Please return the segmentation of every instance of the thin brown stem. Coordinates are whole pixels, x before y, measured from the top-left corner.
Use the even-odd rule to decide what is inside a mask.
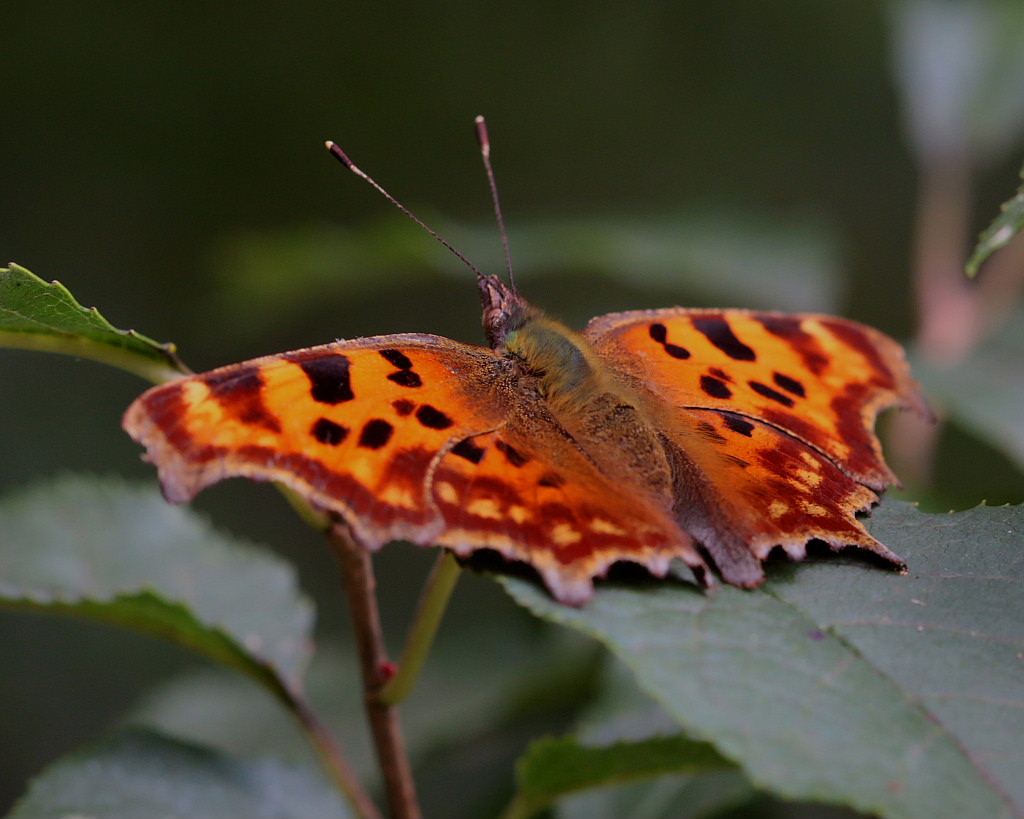
[[[355,541],[347,527],[340,523],[329,529],[328,538],[340,563],[353,621],[364,681],[365,706],[385,784],[386,793],[391,815],[396,819],[420,819],[421,814],[396,707],[382,704],[379,698],[380,691],[391,675],[393,666],[387,656],[376,597],[376,582],[369,553]]]

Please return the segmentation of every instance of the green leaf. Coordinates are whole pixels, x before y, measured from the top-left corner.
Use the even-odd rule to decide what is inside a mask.
[[[757,802],[764,798],[734,764],[730,763],[726,767],[690,774],[679,772],[593,788],[567,795],[557,801],[557,815],[562,819],[617,819],[627,815],[634,819],[705,819],[719,816],[726,810],[743,807],[747,813],[735,815],[764,815]],[[596,696],[586,706],[573,734],[581,744],[588,746],[605,746],[619,742],[673,736],[678,730],[677,723],[648,695],[639,688],[632,673],[615,655],[606,655]]]
[[[972,278],[976,276],[982,264],[995,252],[1007,244],[1024,229],[1024,184],[1022,184],[1015,195],[1001,206],[1000,213],[981,234],[977,244],[965,267],[966,274]],[[1024,181],[1024,167],[1020,175]]]
[[[588,747],[571,737],[546,739],[533,743],[517,766],[517,793],[513,806],[504,814],[509,818],[525,819],[563,796],[587,789],[621,783],[633,779],[656,776],[665,773],[697,773],[734,767],[709,744],[691,740],[681,736],[653,737],[635,742],[621,742],[605,747]]]
[[[566,797],[557,804],[557,819],[620,819],[627,816],[631,819],[720,819],[724,817],[796,817],[809,816],[820,819],[822,813],[820,804],[807,813],[787,802],[785,811],[772,810],[767,798],[759,796],[742,774],[734,769],[694,775],[667,774],[656,778],[580,792]],[[848,814],[843,813],[841,819],[852,819]]]
[[[83,357],[120,367],[157,383],[175,378],[189,371],[177,357],[173,344],[161,344],[131,330],[125,331],[116,329],[94,308],[83,308],[68,290],[58,282],[47,283],[24,268],[12,263],[8,268],[0,268],[0,346],[54,352]]]
[[[154,489],[133,487],[119,480],[69,477],[14,494],[0,502],[0,606],[86,617],[139,630],[170,639],[254,677],[288,702],[298,689],[311,649],[312,605],[298,590],[291,566],[255,546],[217,533],[189,510],[167,504]]]
[[[201,746],[184,743],[146,729],[130,729],[63,758],[33,780],[26,795],[16,805],[8,819],[43,819],[74,816],[98,819],[193,817],[207,819],[250,817],[262,819],[343,819],[351,815],[335,791],[315,769],[273,760],[242,760],[226,756]]]
[[[557,605],[537,587],[520,580],[503,581],[515,598],[539,615],[593,635],[617,655],[690,736],[713,743],[722,754],[740,764],[756,785],[785,798],[836,803],[885,817],[1024,816],[1024,780],[1018,775],[1024,748],[1024,508],[981,508],[955,515],[924,515],[908,504],[889,501],[874,515],[872,533],[909,561],[910,573],[901,577],[853,559],[833,556],[818,562],[773,565],[768,583],[753,592],[723,586],[707,594],[685,584],[656,583],[648,587],[604,585],[591,603],[578,611]]]

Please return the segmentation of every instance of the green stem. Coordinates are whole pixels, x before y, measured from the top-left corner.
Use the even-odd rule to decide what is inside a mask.
[[[404,700],[414,686],[435,638],[446,608],[461,572],[461,568],[452,554],[445,549],[439,556],[424,586],[413,623],[400,659],[397,672],[378,693],[378,699],[382,704],[392,706]]]
[[[147,357],[137,352],[90,339],[86,337],[66,334],[35,332],[17,332],[5,331],[0,334],[0,347],[5,348],[33,350],[60,354],[89,359],[125,370],[153,383],[158,384],[178,379],[190,372],[171,351],[165,353],[166,360]]]

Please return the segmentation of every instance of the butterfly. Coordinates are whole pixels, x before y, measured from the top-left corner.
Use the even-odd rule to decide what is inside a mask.
[[[593,597],[593,581],[620,560],[641,565],[658,577],[680,558],[705,585],[717,574],[727,583],[752,588],[764,580],[763,562],[774,548],[799,561],[811,540],[868,551],[900,570],[904,561],[868,533],[859,518],[895,480],[873,429],[879,412],[894,405],[929,414],[899,345],[885,334],[856,322],[824,315],[675,308],[613,313],[595,318],[579,333],[543,313],[497,276],[477,274],[487,348],[416,332],[346,340],[250,360],[151,388],[127,409],[123,425],[156,465],[164,494],[171,502],[187,502],[206,486],[233,476],[280,482],[346,524],[357,543],[372,551],[395,539],[443,547],[464,558],[484,548],[534,567],[556,600],[578,606]]]

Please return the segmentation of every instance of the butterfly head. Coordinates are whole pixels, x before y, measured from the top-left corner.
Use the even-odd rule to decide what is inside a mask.
[[[478,280],[478,287],[481,299],[483,328],[493,349],[498,350],[503,349],[506,336],[520,325],[527,314],[535,309],[512,288],[493,275],[479,275]]]

